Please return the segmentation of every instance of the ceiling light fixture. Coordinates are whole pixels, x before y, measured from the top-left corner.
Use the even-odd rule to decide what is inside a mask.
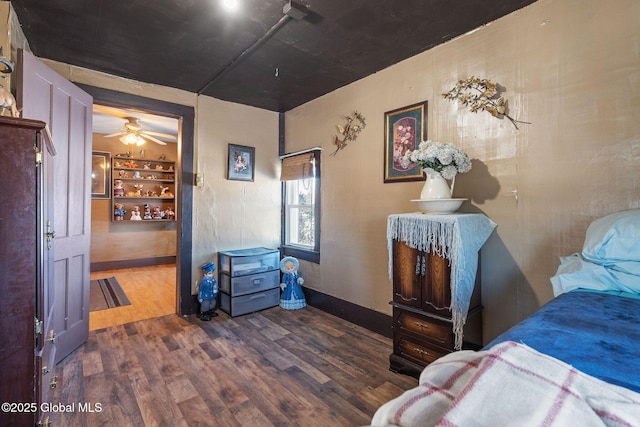
[[[135,145],[139,146],[144,145],[146,141],[141,137],[134,132],[130,132],[119,138],[119,139],[123,144],[128,145]]]
[[[225,8],[226,9],[230,11],[234,11],[238,9],[239,5],[239,4],[238,0],[222,0],[222,3]]]

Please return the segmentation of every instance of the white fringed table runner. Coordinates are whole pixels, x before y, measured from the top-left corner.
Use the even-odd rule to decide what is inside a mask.
[[[392,241],[397,240],[403,242],[412,248],[429,253],[435,253],[449,260],[451,268],[451,307],[438,307],[451,309],[456,350],[461,350],[463,338],[463,327],[466,321],[471,296],[474,287],[478,261],[478,252],[497,225],[483,214],[462,214],[434,215],[419,213],[394,214],[388,217],[387,232],[389,259],[389,279],[393,278]]]

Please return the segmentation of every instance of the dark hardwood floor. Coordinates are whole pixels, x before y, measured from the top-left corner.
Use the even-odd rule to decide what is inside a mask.
[[[88,342],[56,366],[59,377],[53,401],[65,405],[76,403],[73,411],[55,414],[54,426],[354,426],[369,424],[376,407],[418,383],[414,378],[390,372],[388,358],[393,349],[391,340],[311,307],[296,311],[288,311],[276,308],[234,318],[223,313],[209,322],[202,322],[197,317],[183,318],[171,315],[90,331]],[[79,411],[81,403],[95,412]]]

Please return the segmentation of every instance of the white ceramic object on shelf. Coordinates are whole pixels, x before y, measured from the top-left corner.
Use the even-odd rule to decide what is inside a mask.
[[[465,200],[469,200],[466,198],[452,198],[448,199],[414,199],[410,201],[417,203],[420,211],[424,213],[433,214],[449,214],[457,211]]]

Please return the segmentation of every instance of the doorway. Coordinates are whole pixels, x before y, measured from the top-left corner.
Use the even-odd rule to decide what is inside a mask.
[[[192,258],[192,223],[193,189],[194,176],[193,172],[194,128],[195,112],[193,107],[168,102],[86,85],[77,84],[94,98],[94,103],[119,108],[130,108],[162,116],[172,117],[178,120],[179,125],[176,170],[176,180],[179,184],[176,190],[176,200],[175,213],[177,218],[176,225],[176,265],[175,269],[176,283],[176,314],[184,316],[192,314],[195,310],[196,302],[191,293],[192,272],[191,268]]]

